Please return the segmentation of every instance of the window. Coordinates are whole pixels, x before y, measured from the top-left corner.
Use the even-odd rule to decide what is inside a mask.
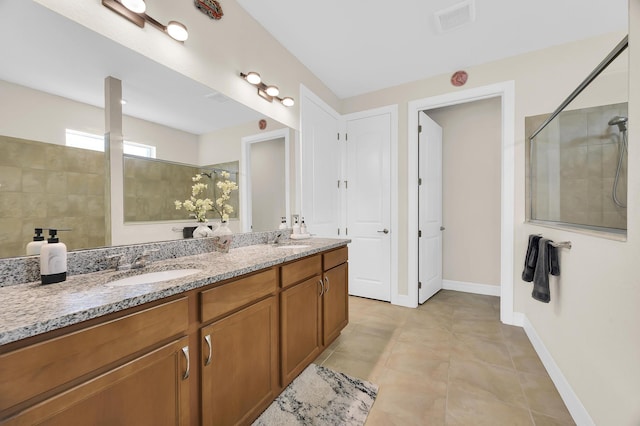
[[[70,129],[66,129],[66,146],[97,151],[104,152],[104,137],[100,135],[91,134]],[[143,157],[152,158],[156,158],[156,147],[154,146],[128,141],[125,140],[123,147],[124,154],[133,155]]]

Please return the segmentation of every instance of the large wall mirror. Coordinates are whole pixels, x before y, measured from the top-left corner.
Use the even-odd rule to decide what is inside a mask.
[[[194,224],[186,212],[180,220],[171,204],[166,216],[158,213],[166,206],[150,205],[140,217],[124,212],[127,197],[140,192],[175,195],[168,182],[185,189],[182,199],[187,199],[191,173],[217,167],[236,167],[236,180],[241,182],[242,138],[276,130],[293,134],[292,130],[203,85],[146,58],[30,0],[7,0],[0,3],[0,47],[3,57],[0,67],[0,241],[0,257],[22,256],[35,227],[72,228],[60,236],[71,250],[100,247],[111,241],[114,245],[182,238],[182,233],[175,230]],[[104,152],[67,145],[71,143],[91,145],[92,137],[103,145],[105,129],[105,78],[111,76],[122,81],[122,125],[124,139],[131,150],[126,161],[136,169],[148,172],[144,179],[136,179],[124,162],[124,186],[120,200],[109,200],[107,165]],[[123,209],[124,222],[107,236],[108,206]],[[242,202],[237,201],[237,211],[230,221],[231,228],[238,232],[252,227],[242,223]],[[289,206],[290,188],[284,186],[276,189],[287,197],[286,210]],[[149,173],[165,173],[160,180],[149,180]],[[267,130],[259,130],[258,122],[264,118],[267,123]],[[292,168],[287,152],[285,168]],[[283,210],[278,216],[289,216],[290,212]],[[257,152],[252,160],[260,163]],[[238,200],[247,194],[237,194]]]

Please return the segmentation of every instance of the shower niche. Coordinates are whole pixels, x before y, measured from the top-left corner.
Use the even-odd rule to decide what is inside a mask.
[[[629,125],[628,118],[628,77],[627,38],[625,37],[605,59],[569,97],[551,114],[525,118],[525,126],[528,136],[528,156],[527,189],[528,221],[536,223],[575,229],[581,229],[620,236],[625,236],[627,227],[627,152]]]

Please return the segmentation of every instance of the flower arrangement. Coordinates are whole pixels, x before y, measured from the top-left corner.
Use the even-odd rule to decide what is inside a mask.
[[[217,181],[216,185],[221,191],[220,197],[216,198],[215,204],[212,209],[220,216],[222,222],[227,222],[229,218],[229,214],[233,213],[234,209],[230,204],[226,203],[230,198],[230,193],[234,190],[238,190],[237,184],[229,179],[230,177],[230,173],[224,170],[220,173],[222,180]]]
[[[174,202],[177,210],[183,208],[188,211],[196,218],[197,222],[204,223],[208,221],[206,215],[208,211],[215,211],[220,217],[223,223],[229,220],[229,214],[233,212],[233,207],[225,202],[230,199],[230,192],[238,189],[237,183],[229,180],[230,174],[223,170],[220,174],[224,180],[218,181],[216,185],[222,192],[220,197],[216,198],[215,203],[210,198],[197,198],[197,196],[206,191],[208,185],[204,183],[200,182],[205,173],[198,173],[192,179],[193,183],[191,197],[183,202],[177,200]]]

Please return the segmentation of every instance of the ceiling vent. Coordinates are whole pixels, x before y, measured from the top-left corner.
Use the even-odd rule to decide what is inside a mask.
[[[474,0],[467,0],[454,5],[448,8],[435,12],[436,24],[437,31],[440,33],[446,32],[469,24],[475,21],[475,5]]]
[[[221,103],[226,103],[229,99],[229,98],[222,94],[218,92],[213,91],[205,95],[205,98],[216,101],[216,102]]]

